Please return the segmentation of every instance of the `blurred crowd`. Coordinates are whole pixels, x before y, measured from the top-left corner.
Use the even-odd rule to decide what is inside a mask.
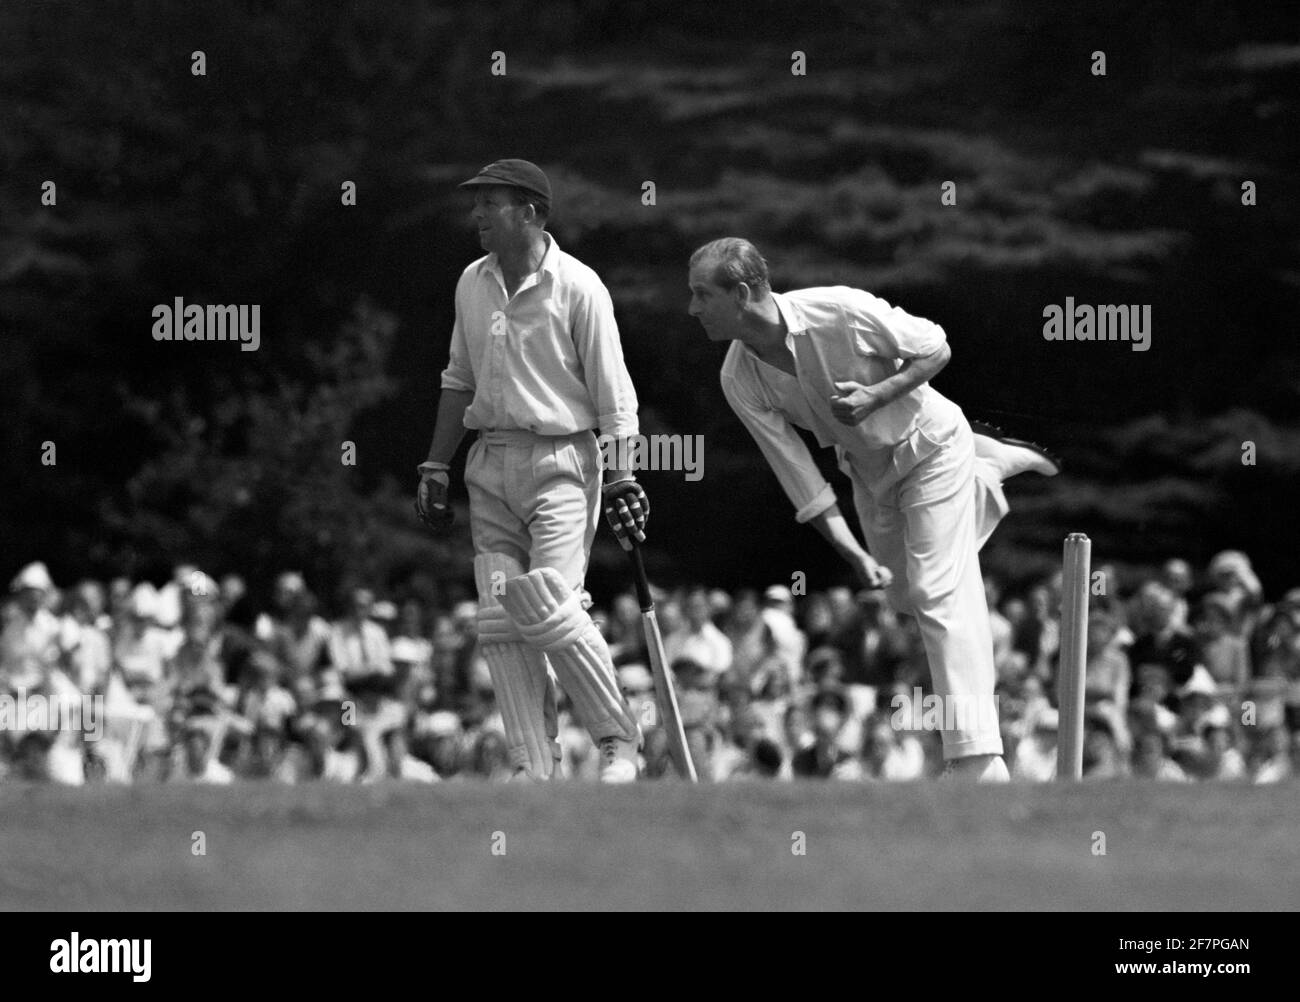
[[[327,611],[299,573],[279,574],[266,608],[256,608],[238,574],[215,580],[196,567],[181,565],[163,585],[119,579],[58,588],[43,563],[19,570],[4,606],[0,667],[0,779],[45,779],[63,783],[157,781],[228,782],[236,777],[361,782],[390,777],[426,782],[509,778],[511,770],[487,667],[475,649],[476,602],[463,600],[441,609],[355,587]],[[893,614],[880,593],[836,589],[797,596],[780,583],[763,591],[686,588],[658,595],[658,616],[690,746],[702,779],[719,782],[741,777],[905,781],[942,772],[940,735],[897,707],[931,689],[916,622]],[[1226,780],[1266,784],[1286,780],[1300,767],[1300,587],[1269,604],[1245,554],[1226,550],[1199,573],[1181,558],[1123,587],[1113,567],[1098,567],[1090,583],[1084,749],[1085,778],[1142,777],[1173,781]],[[1015,781],[1050,781],[1057,767],[1060,574],[1013,592],[986,578],[1006,760]],[[621,685],[644,728],[644,776],[673,776],[657,712],[638,603],[629,593],[591,613],[610,643]],[[599,767],[592,741],[561,704],[562,775],[593,780]],[[85,706],[78,729],[53,725],[55,706]],[[45,716],[15,713],[19,701],[43,700]]]

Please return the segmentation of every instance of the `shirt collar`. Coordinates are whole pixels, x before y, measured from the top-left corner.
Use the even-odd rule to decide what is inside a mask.
[[[773,292],[772,296],[781,317],[785,323],[789,334],[801,333],[809,329],[811,325],[803,311],[796,303],[790,300],[783,294]]]
[[[538,269],[539,272],[549,274],[554,278],[558,276],[560,264],[560,249],[556,240],[550,233],[543,231],[543,235],[547,242],[547,248]],[[496,275],[504,287],[504,277],[500,267],[497,252],[492,252],[483,259],[480,270],[487,270]]]

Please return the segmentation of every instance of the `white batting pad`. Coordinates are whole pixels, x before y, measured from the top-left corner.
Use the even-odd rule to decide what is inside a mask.
[[[544,656],[525,642],[494,592],[501,590],[493,585],[522,573],[522,567],[510,557],[493,553],[475,557],[475,576],[480,596],[480,607],[477,619],[479,650],[488,666],[506,734],[508,750],[512,765],[525,767],[535,779],[550,779],[559,756],[558,732],[554,689]]]
[[[502,604],[526,642],[547,655],[573,705],[576,716],[595,740],[613,736],[629,741],[640,741],[639,729],[619,689],[607,644],[581,603],[582,593],[573,590],[553,567],[540,569],[509,579]]]

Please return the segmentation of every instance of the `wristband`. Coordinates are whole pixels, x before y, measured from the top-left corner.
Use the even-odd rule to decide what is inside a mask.
[[[451,469],[449,464],[435,461],[424,461],[417,468],[418,473],[422,476],[437,472],[447,472]]]

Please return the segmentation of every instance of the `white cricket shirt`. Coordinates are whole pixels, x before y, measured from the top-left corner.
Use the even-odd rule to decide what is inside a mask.
[[[751,433],[796,510],[796,520],[804,523],[835,504],[835,495],[794,427],[811,431],[823,447],[834,446],[841,460],[847,455],[870,488],[884,490],[954,434],[963,418],[959,408],[926,383],[878,410],[857,426],[846,426],[835,419],[830,404],[837,380],[872,385],[893,376],[907,359],[930,355],[946,342],[945,331],[933,322],[914,316],[865,291],[837,285],[772,295],[788,329],[786,344],[795,359],[794,377],[764,362],[741,340],[732,342],[721,371],[721,384],[728,402]]]
[[[638,434],[637,396],[626,368],[610,295],[594,271],[560,249],[554,238],[546,233],[548,246],[538,271],[527,277],[512,298],[507,295],[504,279],[495,252],[473,262],[462,273],[456,291],[456,316],[448,365],[441,377],[441,387],[475,393],[464,422],[469,429],[522,430],[555,437],[593,429],[620,438]]]

